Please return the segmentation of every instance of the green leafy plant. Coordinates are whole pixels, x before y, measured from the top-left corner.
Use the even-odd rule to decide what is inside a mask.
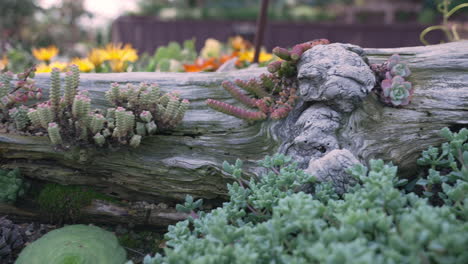
[[[191,217],[170,227],[166,237],[168,246],[164,250],[164,255],[146,256],[144,264],[189,263],[370,263],[467,263],[468,257],[465,246],[468,242],[468,222],[457,217],[449,205],[435,206],[413,193],[405,194],[395,186],[402,182],[396,177],[397,167],[379,160],[371,160],[369,168],[359,164],[348,171],[359,182],[341,197],[330,194],[330,185],[315,183],[315,178],[297,169],[294,163],[287,163],[291,159],[280,155],[265,158],[260,164],[265,170],[259,178],[243,179],[242,162],[238,161],[234,164],[225,163],[223,167],[237,181],[228,185],[230,200],[211,212],[198,212],[196,218]],[[313,193],[305,193],[301,191],[305,184],[312,185]],[[457,189],[460,182],[455,182],[454,185]]]
[[[119,244],[117,239],[114,234],[95,226],[77,225],[70,225],[50,232],[26,247],[20,254],[15,264],[42,264],[46,263],[51,264],[77,264],[88,263],[111,264],[122,264],[126,262],[126,252]]]
[[[175,72],[184,71],[183,64],[190,64],[194,62],[197,56],[197,53],[195,47],[195,39],[191,39],[184,42],[182,46],[175,42],[171,42],[166,46],[161,46],[157,49],[152,57],[148,59],[148,61],[145,70],[152,72],[156,71],[169,72]]]
[[[449,42],[457,41],[461,40],[461,39],[457,30],[457,24],[450,24],[448,20],[454,14],[458,11],[464,8],[468,7],[468,3],[463,3],[456,6],[450,9],[450,6],[453,0],[441,0],[437,6],[437,10],[442,13],[443,17],[442,24],[438,25],[431,26],[423,30],[420,35],[420,41],[425,45],[431,44],[424,38],[428,33],[435,30],[442,30],[446,37]]]
[[[290,50],[283,48],[277,47],[273,49],[273,53],[283,60],[271,62],[268,66],[268,70],[271,74],[267,75],[263,74],[257,79],[254,78],[248,81],[236,80],[234,84],[227,81],[222,83],[222,87],[230,93],[234,98],[247,107],[252,108],[258,108],[256,111],[249,110],[216,100],[210,99],[205,100],[207,105],[217,111],[249,121],[257,121],[269,118],[276,120],[285,118],[293,108],[297,98],[296,94],[297,88],[296,78],[297,72],[296,65],[299,59],[304,52],[316,45],[328,44],[329,40],[321,39],[296,45]],[[249,97],[244,91],[254,96],[254,98]]]
[[[30,185],[20,176],[20,171],[17,167],[16,169],[9,171],[0,169],[0,186],[3,186],[0,190],[0,202],[7,203],[14,203],[18,197],[23,196]]]

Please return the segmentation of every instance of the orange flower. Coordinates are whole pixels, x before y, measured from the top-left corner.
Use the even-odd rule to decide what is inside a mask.
[[[251,48],[251,43],[240,36],[236,36],[232,38],[231,37],[230,42],[231,46],[233,50],[238,51],[249,49]]]
[[[186,72],[192,72],[211,71],[216,70],[219,66],[220,65],[216,63],[215,58],[212,58],[205,60],[201,58],[197,58],[194,64],[185,64],[183,65]]]
[[[3,69],[7,68],[9,62],[7,57],[5,54],[1,60],[0,58],[0,70],[5,70]]]

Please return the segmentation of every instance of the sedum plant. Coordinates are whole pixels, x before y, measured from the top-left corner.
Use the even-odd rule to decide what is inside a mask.
[[[439,148],[433,146],[422,152],[422,157],[418,159],[417,163],[422,166],[429,167],[427,176],[419,179],[417,183],[423,188],[423,195],[429,198],[431,202],[438,204],[444,204],[451,207],[457,215],[463,219],[468,220],[468,129],[464,128],[457,133],[451,132],[447,127],[441,130],[440,135],[448,141]]]
[[[54,230],[48,233],[23,249],[15,263],[18,264],[42,264],[46,263],[51,264],[92,264],[96,263],[103,264],[122,264],[126,262],[126,252],[119,244],[116,236],[112,233],[95,226],[77,225],[72,225]]]
[[[58,69],[53,69],[51,75],[51,84],[49,100],[26,111],[22,108],[17,109],[14,115],[23,118],[26,114],[34,130],[47,132],[52,144],[64,147],[71,145],[86,145],[93,144],[100,147],[122,145],[139,146],[143,137],[154,134],[159,130],[173,129],[181,122],[190,102],[180,99],[179,95],[175,92],[163,94],[157,85],[142,83],[138,86],[133,84],[121,85],[114,82],[106,93],[106,98],[113,107],[106,110],[91,110],[91,100],[87,91],[78,91],[79,79],[79,71],[77,66],[73,65],[65,75],[65,80],[63,88],[60,79],[60,73]]]
[[[26,116],[27,110],[26,106],[16,106],[19,104],[24,104],[28,102],[28,100],[37,100],[42,98],[42,89],[37,87],[32,79],[34,76],[35,68],[33,67],[26,70],[25,72],[17,74],[17,81],[13,83],[14,74],[11,72],[0,72],[0,124],[8,121],[14,124],[17,131],[24,131],[27,126],[28,120]]]
[[[17,167],[16,169],[9,171],[0,169],[0,186],[3,186],[0,190],[0,202],[7,203],[15,203],[18,197],[23,196],[30,185],[20,176],[20,171]]]
[[[399,263],[466,263],[468,259],[466,248],[468,241],[468,222],[457,216],[449,205],[438,206],[412,193],[406,194],[395,186],[401,181],[396,178],[397,168],[391,164],[386,164],[381,160],[371,160],[369,168],[359,164],[348,171],[359,182],[340,198],[327,183],[315,183],[315,178],[298,169],[291,159],[281,155],[276,155],[259,162],[265,172],[258,178],[244,179],[241,162],[232,165],[225,162],[224,169],[235,179],[234,183],[228,185],[230,200],[211,212],[198,212],[196,217],[191,217],[170,227],[166,235],[167,245],[163,255],[146,256],[144,264],[193,263],[201,264],[209,263]],[[312,186],[312,193],[301,192],[305,184]],[[458,186],[461,182],[455,182],[454,187]]]
[[[375,73],[377,78],[380,82],[379,95],[382,102],[388,105],[397,107],[407,105],[410,103],[414,92],[411,82],[404,80],[411,75],[411,72],[407,65],[401,62],[401,57],[397,54],[393,54],[387,61],[380,65],[373,64],[371,67]]]
[[[249,121],[253,121],[264,120],[268,118],[275,120],[285,118],[293,108],[297,97],[296,93],[297,89],[296,77],[297,73],[296,65],[299,59],[304,52],[316,45],[329,44],[329,40],[321,39],[296,45],[290,50],[278,47],[273,49],[273,53],[283,60],[271,62],[268,66],[268,70],[271,74],[267,75],[263,74],[257,79],[252,79],[248,81],[236,80],[234,84],[227,81],[222,83],[222,87],[226,90],[237,100],[249,109],[238,107],[221,101],[210,99],[205,100],[207,105],[217,111]],[[253,98],[244,93],[252,94]],[[250,110],[256,107],[257,110]]]

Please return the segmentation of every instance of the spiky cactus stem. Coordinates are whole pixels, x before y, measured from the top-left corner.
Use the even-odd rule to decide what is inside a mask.
[[[48,128],[48,124],[54,121],[54,115],[50,105],[48,103],[44,103],[39,105],[38,104],[37,110],[38,108],[38,114],[41,126],[46,129]]]
[[[11,109],[9,115],[13,118],[17,130],[24,130],[27,126],[29,122],[28,113],[28,108],[24,106],[22,106],[20,107]]]
[[[59,126],[54,122],[48,124],[48,134],[51,141],[53,145],[58,145],[62,144],[62,138],[61,138]]]
[[[229,92],[233,97],[245,105],[249,107],[255,107],[256,105],[256,101],[258,100],[249,97],[243,93],[229,81],[224,81],[222,84],[223,88]]]
[[[41,122],[38,110],[34,109],[29,109],[29,110],[27,115],[33,126],[38,127],[42,127]]]
[[[249,111],[226,103],[211,99],[207,99],[206,102],[207,105],[217,111],[239,118],[250,121],[264,120],[267,116],[262,112],[256,111]]]
[[[70,71],[65,74],[65,79],[64,98],[64,103],[66,107],[68,107],[72,105],[74,98],[76,94],[76,88],[75,86],[73,73],[74,72]]]
[[[60,70],[57,68],[53,68],[51,74],[51,83],[50,96],[51,108],[53,112],[55,117],[58,117],[59,113],[60,99],[61,92],[60,75]]]

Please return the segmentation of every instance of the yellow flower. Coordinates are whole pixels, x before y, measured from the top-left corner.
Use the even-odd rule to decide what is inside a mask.
[[[108,55],[106,51],[103,49],[92,49],[90,53],[88,55],[88,59],[93,63],[95,67],[99,67],[102,63],[108,59]]]
[[[202,58],[208,59],[209,58],[215,58],[220,57],[221,50],[222,46],[220,42],[215,39],[210,38],[205,41],[205,44],[200,53]]]
[[[56,46],[52,45],[51,46],[43,48],[37,48],[39,49],[33,48],[32,53],[33,51],[33,55],[37,60],[44,61],[47,63],[54,57],[59,53],[59,51]]]
[[[113,61],[111,60],[116,60],[134,62],[138,59],[137,51],[129,44],[126,44],[123,48],[121,43],[117,44],[109,43],[111,44],[106,45],[106,49],[105,50],[107,54],[107,59]]]
[[[5,69],[6,68],[7,68],[9,62],[7,57],[5,54],[1,60],[0,58],[0,71]]]
[[[83,72],[91,72],[95,67],[93,63],[87,58],[73,58],[71,62],[71,64],[73,64],[77,65],[80,71]]]
[[[36,73],[48,73],[52,71],[52,69],[49,65],[42,63],[36,66]]]
[[[239,61],[244,62],[252,62],[254,58],[254,51],[252,50],[250,51],[244,51],[239,53],[238,57]],[[259,55],[259,63],[262,63],[270,61],[273,57],[273,55],[262,50]]]
[[[49,65],[51,69],[53,68],[57,68],[61,71],[63,71],[68,67],[68,63],[64,62],[53,62],[49,64]]]
[[[119,60],[111,60],[110,63],[110,65],[112,72],[124,72],[127,67],[127,63],[125,61]]]

